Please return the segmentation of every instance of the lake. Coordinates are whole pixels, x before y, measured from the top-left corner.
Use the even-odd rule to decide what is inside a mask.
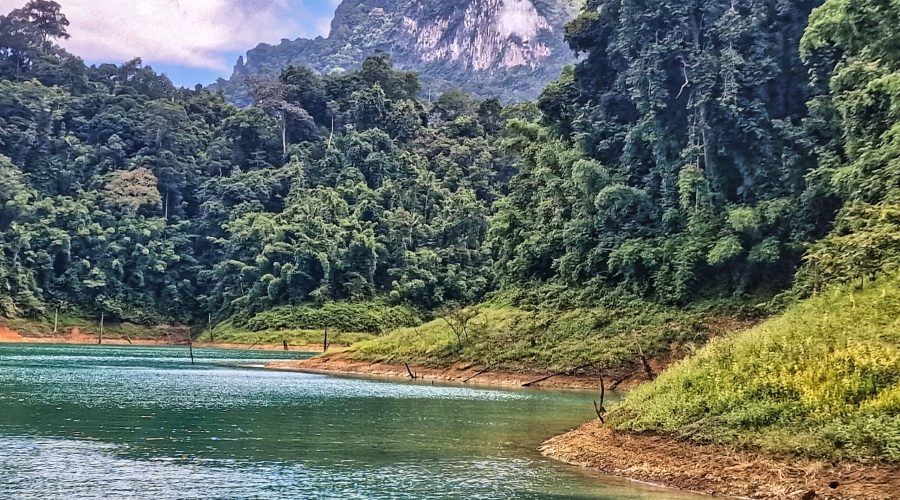
[[[635,499],[694,498],[674,492],[622,481],[546,459],[535,450],[543,440],[592,418],[591,394],[534,390],[499,390],[374,380],[265,370],[254,367],[270,360],[295,359],[309,354],[291,352],[194,349],[196,364],[192,365],[185,347],[143,347],[0,344],[0,498],[582,498]]]

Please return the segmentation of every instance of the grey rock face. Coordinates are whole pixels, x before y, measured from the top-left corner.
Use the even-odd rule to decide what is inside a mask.
[[[574,56],[564,41],[564,24],[576,14],[575,0],[345,0],[338,6],[328,38],[284,40],[277,45],[260,44],[238,60],[230,80],[220,80],[215,86],[223,89],[234,102],[245,103],[246,98],[240,81],[245,77],[276,74],[288,65],[302,65],[324,74],[356,69],[365,58],[378,52],[390,53],[399,69],[419,71],[426,93],[437,93],[450,88],[460,88],[482,97],[497,97],[506,102],[536,98],[545,84],[558,76],[563,66],[574,61]]]

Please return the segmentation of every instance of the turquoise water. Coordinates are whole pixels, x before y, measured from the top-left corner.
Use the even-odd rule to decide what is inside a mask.
[[[616,480],[540,457],[536,450],[542,440],[592,418],[591,395],[577,392],[517,391],[393,382],[263,370],[251,367],[269,360],[303,357],[304,353],[194,349],[197,363],[192,366],[184,347],[139,347],[0,344],[0,498],[618,498],[689,498],[672,492]]]

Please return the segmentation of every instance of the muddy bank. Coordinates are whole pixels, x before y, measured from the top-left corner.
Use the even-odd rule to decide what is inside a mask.
[[[613,475],[675,488],[713,495],[757,498],[836,499],[900,499],[900,466],[847,463],[833,464],[827,461],[790,457],[781,457],[759,452],[737,450],[726,446],[690,443],[669,437],[615,432],[594,421],[579,428],[546,441],[540,450],[544,455],[573,464],[591,468]]]
[[[415,376],[417,381],[430,381],[444,383],[463,383],[469,385],[519,387],[530,383],[529,387],[572,389],[596,389],[598,385],[598,378],[589,376],[557,375],[542,372],[524,373],[497,371],[484,371],[484,367],[456,364],[444,368],[415,366],[410,365],[409,369],[403,364],[389,364],[355,360],[344,354],[339,353],[330,356],[299,360],[267,363],[266,368],[326,374],[347,374],[399,378],[410,380]],[[539,380],[549,375],[554,375],[544,380]]]
[[[194,342],[193,347],[203,347],[223,349],[258,350],[284,350],[283,344],[254,344],[232,343],[206,342]],[[288,350],[293,351],[317,353],[322,352],[322,344],[290,345],[289,343]]]
[[[98,344],[97,336],[84,334],[77,328],[73,328],[69,332],[56,335],[38,336],[27,336],[7,327],[0,326],[0,343],[44,343],[94,345]],[[163,346],[188,345],[188,339],[171,337],[147,338],[128,338],[103,336],[101,344],[106,345]],[[245,344],[206,342],[193,342],[194,347],[203,348],[269,350],[284,350],[283,344]],[[307,352],[321,352],[321,345],[317,344],[294,346],[289,345],[289,350]]]

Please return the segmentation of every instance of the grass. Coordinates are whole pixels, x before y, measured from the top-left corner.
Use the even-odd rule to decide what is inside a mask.
[[[58,318],[57,330],[54,334],[54,317],[32,319],[28,318],[0,318],[0,326],[5,326],[28,337],[50,337],[66,335],[74,328],[78,328],[83,335],[96,336],[100,329],[99,321],[87,319],[76,315],[68,315],[60,314]],[[103,331],[104,338],[156,339],[164,338],[174,330],[164,326],[153,327],[126,322],[105,321]]]
[[[639,359],[638,343],[647,357],[680,357],[706,342],[708,338],[721,330],[721,318],[707,312],[694,312],[651,306],[639,310],[579,309],[564,311],[548,310],[528,311],[505,305],[485,304],[474,309],[465,334],[459,340],[446,320],[440,318],[417,327],[401,328],[383,336],[355,344],[348,351],[354,359],[391,363],[406,362],[429,366],[447,366],[456,362],[508,369],[538,371],[570,371],[589,363],[594,367],[619,368],[636,366]]]
[[[900,273],[879,280],[862,290],[842,286],[788,308],[783,314],[747,331],[713,341],[695,355],[674,366],[655,381],[636,389],[610,413],[609,422],[618,430],[663,432],[705,442],[726,443],[832,459],[873,460],[900,463]]]
[[[296,346],[314,344],[322,344],[324,339],[324,330],[320,329],[315,330],[307,329],[266,329],[258,331],[252,331],[235,326],[233,322],[227,321],[215,326],[211,336],[208,330],[203,331],[195,340],[203,342],[213,341],[223,343],[246,344],[280,344],[286,339],[290,345]],[[328,336],[329,345],[338,345],[343,346],[372,338],[373,334],[357,332],[343,332],[329,329]]]
[[[257,314],[245,322],[247,329],[253,331],[298,329],[303,330],[321,330],[325,328],[347,332],[382,333],[400,327],[418,325],[423,321],[416,310],[405,306],[392,306],[376,302],[335,302],[319,306],[305,305],[279,306]]]
[[[237,327],[232,322],[223,322],[214,328],[212,337],[216,342],[240,344],[280,344],[286,339],[290,345],[297,346],[311,344],[321,344],[323,340],[323,330],[297,329],[267,329],[259,331],[251,331]],[[18,332],[27,337],[45,338],[65,336],[74,328],[78,328],[82,335],[96,337],[99,332],[99,322],[78,316],[61,314],[58,319],[57,333],[53,332],[54,322],[52,317],[35,319],[17,318],[9,319],[0,317],[0,325]],[[189,331],[187,327],[166,325],[148,326],[124,322],[105,321],[103,332],[103,339],[161,340],[173,337],[184,341]],[[329,345],[342,346],[372,338],[370,333],[344,332],[329,329],[328,339]],[[194,341],[211,342],[210,333],[207,329],[197,333],[196,327]]]

